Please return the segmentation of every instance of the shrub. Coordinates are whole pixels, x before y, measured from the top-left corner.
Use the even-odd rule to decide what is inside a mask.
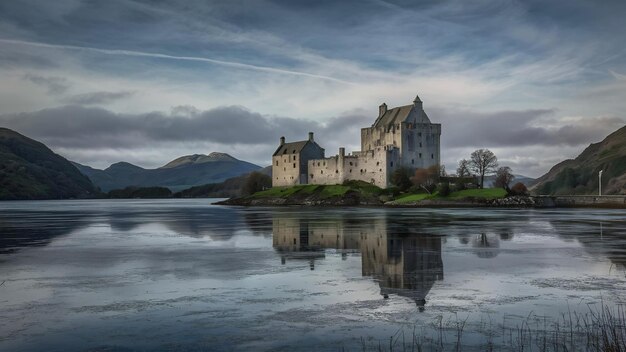
[[[511,187],[510,192],[511,195],[526,196],[529,194],[527,187],[523,184],[523,183],[519,182],[517,183]]]
[[[439,185],[437,189],[440,196],[447,197],[451,192],[449,183],[445,182]]]
[[[391,178],[391,183],[402,191],[409,189],[412,185],[411,178],[411,169],[401,167],[397,169],[392,173]]]
[[[242,195],[250,195],[262,190],[267,189],[272,187],[272,181],[270,176],[254,171],[249,174],[243,186],[242,191]]]

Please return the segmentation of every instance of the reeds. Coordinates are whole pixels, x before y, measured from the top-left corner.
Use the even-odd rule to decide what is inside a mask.
[[[532,312],[524,318],[504,316],[501,324],[494,325],[490,316],[487,322],[483,318],[478,322],[468,323],[469,315],[463,320],[456,313],[446,318],[439,316],[428,326],[414,326],[406,333],[407,327],[401,327],[389,339],[368,341],[361,339],[360,348],[363,351],[391,352],[396,351],[408,352],[437,351],[536,351],[541,352],[548,351],[561,352],[584,351],[626,352],[626,311],[622,305],[612,308],[603,304],[596,308],[590,307],[588,312],[580,313],[569,310],[555,319],[536,314]]]

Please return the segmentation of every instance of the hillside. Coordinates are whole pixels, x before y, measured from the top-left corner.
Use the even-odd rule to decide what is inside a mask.
[[[534,193],[543,194],[598,194],[598,172],[603,169],[602,182],[603,194],[626,194],[626,125],[606,137],[603,141],[589,145],[577,158],[566,160],[552,167],[550,171],[538,179],[531,189]]]
[[[92,197],[97,193],[95,188],[88,178],[83,175],[69,161],[53,152],[43,144],[20,134],[10,129],[0,128],[0,199],[5,200],[30,199],[48,199],[81,198]]]
[[[95,169],[85,165],[75,164],[81,172],[88,176],[91,181],[103,191],[107,192],[114,189],[121,189],[129,186],[144,187],[152,187],[157,186],[170,188],[173,192],[196,186],[222,182],[228,179],[261,169],[261,167],[235,158],[225,153],[212,153],[208,155],[195,154],[178,158],[157,169],[145,169],[129,163],[123,162],[116,163],[103,170]]]

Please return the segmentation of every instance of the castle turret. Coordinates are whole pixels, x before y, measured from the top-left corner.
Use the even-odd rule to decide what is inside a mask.
[[[339,149],[338,160],[338,168],[343,174],[343,170],[345,162],[345,149],[344,147],[340,147]]]
[[[387,107],[386,103],[384,103],[379,106],[379,118],[383,116],[387,111]]]
[[[311,142],[315,141],[314,140],[314,134],[313,132],[309,132],[309,136],[308,140]]]
[[[421,108],[423,103],[419,97],[417,94],[413,102],[415,107],[417,107]]]
[[[280,144],[281,146],[285,144],[285,137],[283,136],[281,137],[280,138]]]

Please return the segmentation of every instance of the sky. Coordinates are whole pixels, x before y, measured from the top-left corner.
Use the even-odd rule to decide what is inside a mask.
[[[479,148],[492,149],[502,165],[510,166],[514,173],[537,177],[565,158],[573,158],[588,146],[626,124],[626,2],[569,0],[541,1],[430,1],[378,0],[312,1],[88,0],[0,0],[0,124],[40,141],[70,160],[102,169],[120,160],[149,168],[159,167],[180,156],[218,151],[263,166],[268,165],[281,135],[289,141],[306,139],[310,130],[330,157],[343,145],[348,151],[360,149],[360,128],[371,126],[383,101],[391,107],[410,104],[418,94],[431,121],[442,124],[441,148],[442,162],[453,173],[459,160]]]

